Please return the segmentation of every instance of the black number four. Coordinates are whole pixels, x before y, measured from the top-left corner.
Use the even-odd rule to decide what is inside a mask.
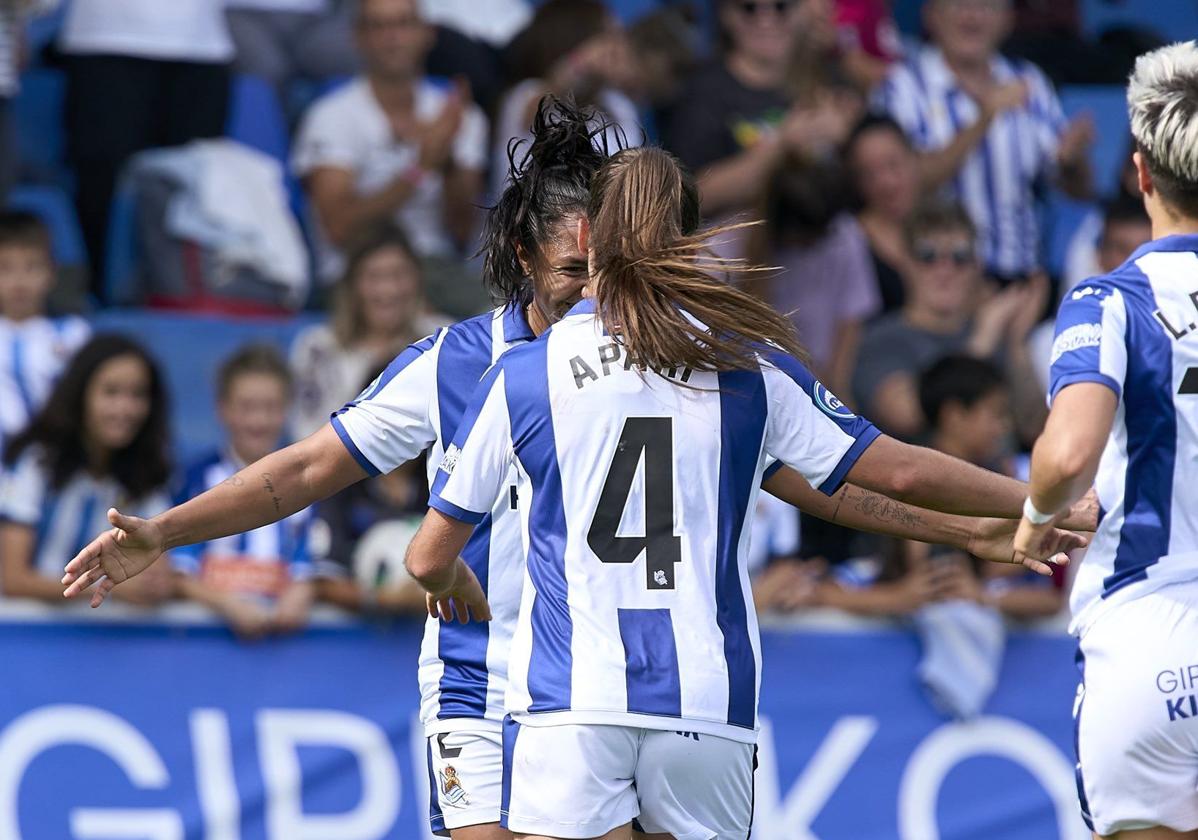
[[[603,563],[633,563],[644,550],[646,557],[646,584],[649,590],[674,589],[674,564],[681,562],[681,537],[674,534],[674,492],[672,419],[660,417],[631,417],[625,422],[617,448],[610,465],[587,537],[589,546]],[[618,536],[617,531],[633,485],[643,452],[644,458],[644,474],[645,536]]]

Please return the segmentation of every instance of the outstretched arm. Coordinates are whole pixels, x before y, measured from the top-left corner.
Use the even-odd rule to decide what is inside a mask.
[[[893,537],[953,546],[986,560],[1009,563],[1014,559],[1013,540],[1017,523],[1014,519],[977,518],[950,514],[906,504],[884,495],[848,483],[830,497],[815,489],[798,473],[783,467],[763,484],[763,489],[809,514],[842,526]],[[1067,531],[1053,529],[1042,538],[1039,552],[1024,564],[1042,573],[1051,574],[1051,569],[1031,560],[1047,559],[1060,563],[1067,559],[1062,553],[1086,545],[1085,538]]]
[[[189,501],[148,520],[122,515],[113,508],[108,517],[113,529],[97,537],[67,564],[63,581],[67,598],[77,595],[99,580],[105,578],[92,597],[92,607],[98,606],[114,586],[140,573],[165,551],[178,546],[207,541],[232,534],[249,531],[285,518],[365,477],[364,470],[343,445],[329,424],[309,437],[253,463],[219,485]]]

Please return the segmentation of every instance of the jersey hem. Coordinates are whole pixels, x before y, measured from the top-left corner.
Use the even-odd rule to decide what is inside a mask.
[[[1198,594],[1198,578],[1195,578],[1193,569],[1185,571],[1185,576],[1161,576],[1157,578],[1151,577],[1128,585],[1112,593],[1109,597],[1095,599],[1074,615],[1068,629],[1069,633],[1081,640],[1098,622],[1106,618],[1115,609],[1143,597],[1157,593],[1168,587],[1192,585]]]
[[[1080,372],[1062,376],[1055,384],[1049,398],[1049,405],[1056,399],[1061,390],[1068,386],[1081,383],[1094,383],[1107,386],[1114,392],[1117,398],[1122,398],[1122,387],[1115,379],[1106,374],[1095,372]]]
[[[484,731],[490,733],[502,733],[502,721],[497,719],[481,718],[449,718],[423,722],[425,737],[456,732]]]
[[[862,434],[845,453],[829,476],[817,489],[826,495],[832,496],[840,487],[848,473],[868,447],[881,436],[881,432],[876,426],[872,426]]]
[[[436,494],[430,494],[429,506],[450,517],[471,525],[478,525],[485,518],[487,514],[467,510],[451,503]]]
[[[678,732],[683,731],[709,735],[743,743],[755,744],[757,740],[757,729],[748,729],[724,723],[680,717],[676,718],[653,715],[622,712],[566,710],[567,711],[529,713],[525,712],[511,713],[512,718],[521,725],[535,727],[570,725],[606,725]]]
[[[369,476],[374,477],[381,475],[381,471],[370,461],[355,443],[348,431],[338,417],[334,416],[329,420],[340,440],[357,463],[366,471]]]

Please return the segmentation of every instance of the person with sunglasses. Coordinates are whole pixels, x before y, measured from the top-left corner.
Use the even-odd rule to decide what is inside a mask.
[[[769,179],[788,155],[815,156],[816,146],[821,146],[827,120],[813,119],[808,110],[793,105],[786,89],[792,54],[800,33],[808,41],[832,47],[836,37],[830,0],[719,0],[717,7],[721,48],[718,59],[696,72],[663,125],[663,144],[697,175],[704,216],[717,220],[752,209],[765,191]],[[743,237],[732,235],[740,248]]]
[[[903,237],[909,258],[904,271],[905,302],[902,308],[870,324],[862,339],[852,382],[856,405],[883,429],[901,438],[916,439],[924,432],[925,421],[920,409],[916,384],[919,373],[941,357],[958,352],[1001,363],[1011,381],[1020,434],[1031,437],[1039,430],[1044,416],[1044,394],[1035,375],[1026,338],[1044,310],[1048,281],[1040,275],[995,293],[985,284],[975,226],[962,206],[954,202],[937,202],[918,207],[907,221]]]

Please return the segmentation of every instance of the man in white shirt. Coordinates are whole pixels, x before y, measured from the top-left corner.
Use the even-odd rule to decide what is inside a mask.
[[[434,276],[428,278],[432,297],[453,277],[435,276],[456,262],[475,228],[487,150],[487,122],[461,85],[434,82],[424,76],[425,58],[433,42],[433,29],[421,18],[416,0],[362,0],[354,26],[365,74],[317,101],[305,116],[295,145],[293,164],[312,202],[321,238],[320,272],[324,280],[334,279],[343,264],[338,250],[350,242],[359,231],[375,222],[391,218],[403,229]]]

